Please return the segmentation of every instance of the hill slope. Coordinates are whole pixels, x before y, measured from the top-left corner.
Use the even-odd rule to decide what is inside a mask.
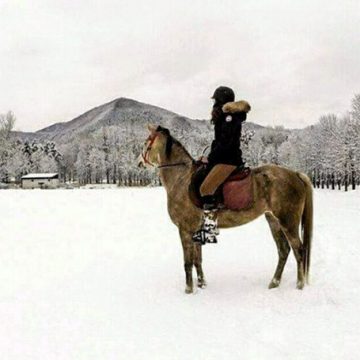
[[[162,108],[122,97],[94,108],[67,122],[56,123],[33,133],[28,133],[16,132],[15,135],[23,139],[26,138],[32,139],[51,140],[59,144],[70,142],[96,132],[105,127],[119,127],[121,132],[138,136],[143,136],[147,123],[159,124],[172,130],[175,134],[182,133],[194,133],[209,132],[211,128],[209,122],[205,120],[193,120]],[[250,123],[246,123],[246,128],[261,128],[261,126]]]

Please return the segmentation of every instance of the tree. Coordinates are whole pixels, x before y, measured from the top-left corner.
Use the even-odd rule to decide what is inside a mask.
[[[13,155],[14,151],[14,142],[11,138],[11,132],[13,129],[16,119],[14,114],[10,111],[5,114],[0,114],[0,181],[7,181],[9,177],[9,172],[10,160]]]

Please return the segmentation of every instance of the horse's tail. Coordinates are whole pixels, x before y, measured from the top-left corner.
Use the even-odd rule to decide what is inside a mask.
[[[306,193],[304,210],[303,210],[301,222],[303,247],[304,251],[303,256],[303,264],[306,282],[309,283],[309,275],[311,255],[312,240],[313,224],[313,195],[312,184],[309,178],[304,174],[299,173],[300,178],[301,178],[305,185]]]

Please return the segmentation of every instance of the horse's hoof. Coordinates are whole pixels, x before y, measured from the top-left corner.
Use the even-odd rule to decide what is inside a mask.
[[[190,294],[193,293],[193,288],[189,286],[186,286],[185,291],[186,294]]]
[[[268,290],[269,289],[277,288],[280,284],[280,280],[276,279],[272,279],[268,286]]]
[[[300,290],[302,290],[304,287],[304,282],[302,281],[298,281],[297,284],[296,288]]]
[[[197,286],[202,289],[205,289],[207,286],[207,284],[205,280],[201,280],[203,281],[198,281]]]

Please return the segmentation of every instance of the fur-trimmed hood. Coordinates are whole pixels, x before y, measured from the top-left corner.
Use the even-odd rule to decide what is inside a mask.
[[[246,113],[250,111],[251,110],[251,106],[250,105],[247,101],[243,100],[239,100],[241,101],[231,102],[229,102],[223,105],[222,109],[224,113],[233,113],[244,112]]]

